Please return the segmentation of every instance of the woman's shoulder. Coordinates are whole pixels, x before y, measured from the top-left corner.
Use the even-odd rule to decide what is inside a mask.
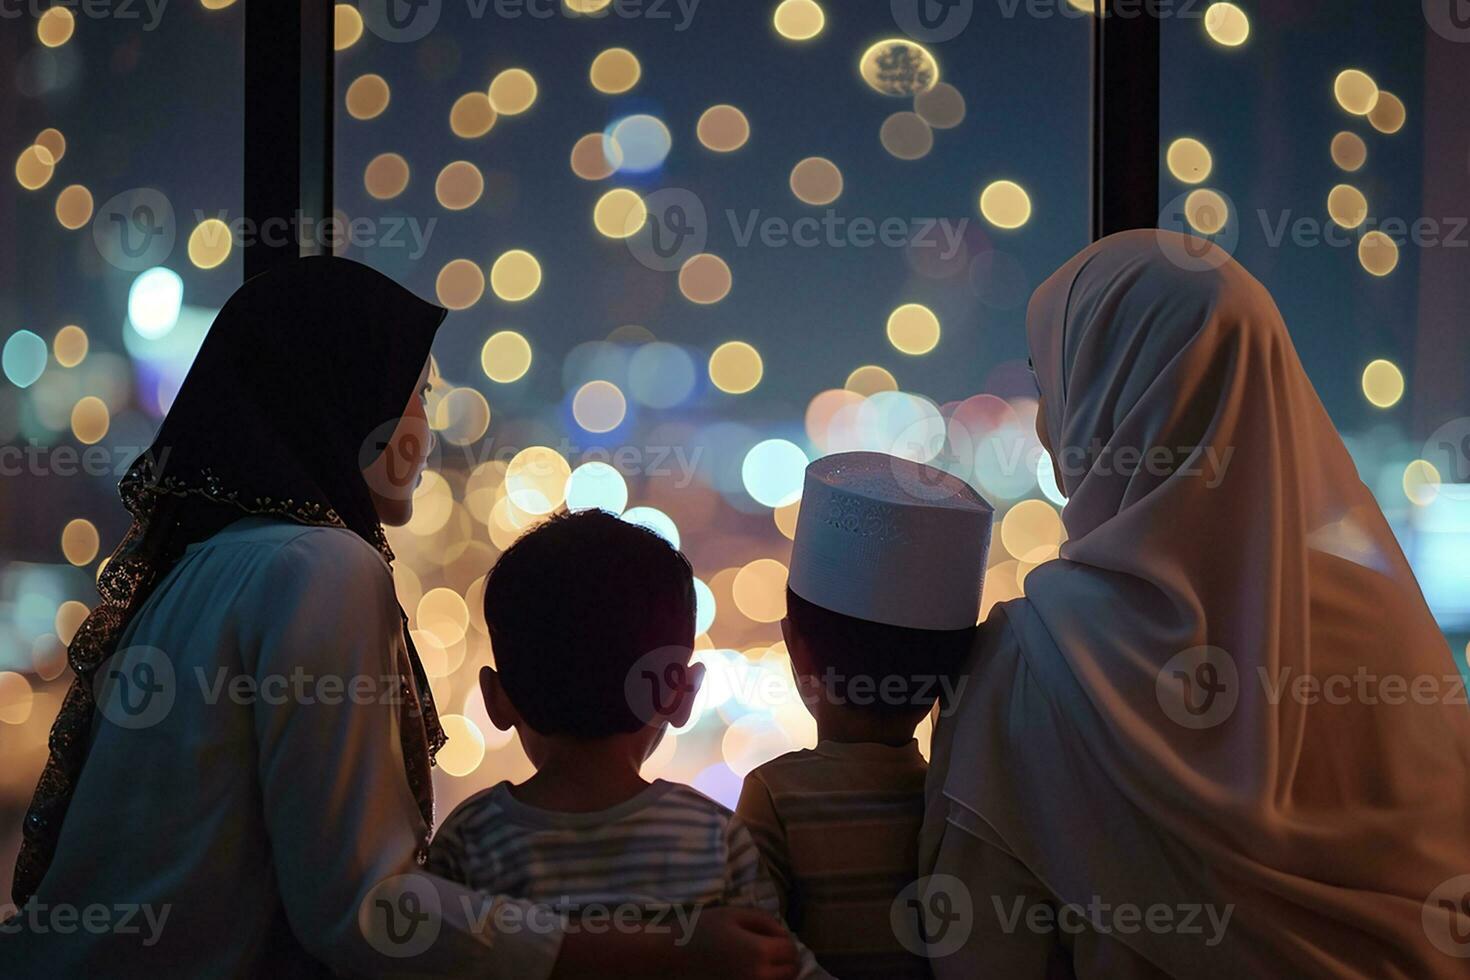
[[[392,589],[392,569],[375,547],[347,528],[298,524],[282,520],[250,517],[236,522],[190,550],[198,549],[196,566],[202,571],[213,566],[235,579],[244,581],[276,599],[284,592],[307,592],[329,598],[334,594],[357,594]]]

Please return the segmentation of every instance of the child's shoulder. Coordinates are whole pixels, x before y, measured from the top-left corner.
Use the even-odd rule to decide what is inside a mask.
[[[820,756],[812,749],[804,748],[791,751],[761,764],[751,771],[746,778],[765,782],[774,777],[778,778],[783,774],[806,767]]]
[[[454,829],[484,820],[497,818],[503,811],[502,801],[510,784],[510,781],[502,781],[471,795],[456,805],[440,825],[436,837]]]
[[[733,810],[690,785],[660,779],[653,784],[662,790],[659,802],[660,807],[669,808],[684,809],[713,818],[727,820],[733,816]]]

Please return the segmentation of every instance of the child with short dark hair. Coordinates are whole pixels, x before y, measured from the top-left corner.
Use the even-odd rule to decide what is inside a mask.
[[[782,894],[782,909],[791,927],[827,971],[844,978],[928,978],[929,972],[915,919],[894,915],[894,906],[916,878],[927,766],[913,736],[948,685],[973,643],[993,511],[967,483],[937,469],[879,453],[844,453],[818,459],[808,468],[793,547],[783,631],[802,698],[817,722],[818,745],[770,760],[747,775],[737,810],[756,839],[768,871]]]
[[[557,515],[523,535],[501,557],[485,580],[484,607],[496,666],[481,668],[481,687],[490,718],[500,729],[515,728],[537,773],[518,785],[503,782],[466,800],[451,814],[431,844],[428,870],[482,891],[532,900],[575,922],[672,931],[686,942],[701,910],[711,906],[747,907],[778,914],[779,901],[748,831],[729,810],[685,785],[643,779],[639,770],[669,726],[686,723],[703,672],[691,666],[695,605],[692,570],[684,556],[655,534],[600,510]],[[823,976],[806,950],[800,977]]]

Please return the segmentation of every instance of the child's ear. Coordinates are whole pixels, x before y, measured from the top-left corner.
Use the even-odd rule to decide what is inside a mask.
[[[668,718],[669,726],[680,729],[688,723],[701,685],[706,673],[705,664],[695,662],[689,665],[685,673],[685,681],[678,695],[678,701],[673,711]]]
[[[505,692],[497,671],[486,664],[479,672],[479,679],[482,696],[491,721],[500,731],[509,731],[521,721],[519,714],[511,703]]]

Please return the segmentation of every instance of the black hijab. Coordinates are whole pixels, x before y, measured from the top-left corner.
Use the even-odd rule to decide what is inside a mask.
[[[134,462],[118,488],[133,522],[99,577],[100,603],[79,628],[67,652],[75,677],[50,734],[50,755],[25,820],[13,888],[14,902],[24,906],[50,865],[69,803],[85,762],[96,705],[93,684],[98,668],[112,655],[130,620],[191,543],[199,542],[245,515],[272,515],[304,524],[348,528],[393,559],[361,470],[376,457],[411,398],[437,330],[447,313],[363,264],[332,257],[292,259],[242,284],[218,314],[151,448]],[[404,628],[410,670],[402,677],[402,738],[409,780],[427,823],[432,823],[431,761],[444,740],[421,663]]]

